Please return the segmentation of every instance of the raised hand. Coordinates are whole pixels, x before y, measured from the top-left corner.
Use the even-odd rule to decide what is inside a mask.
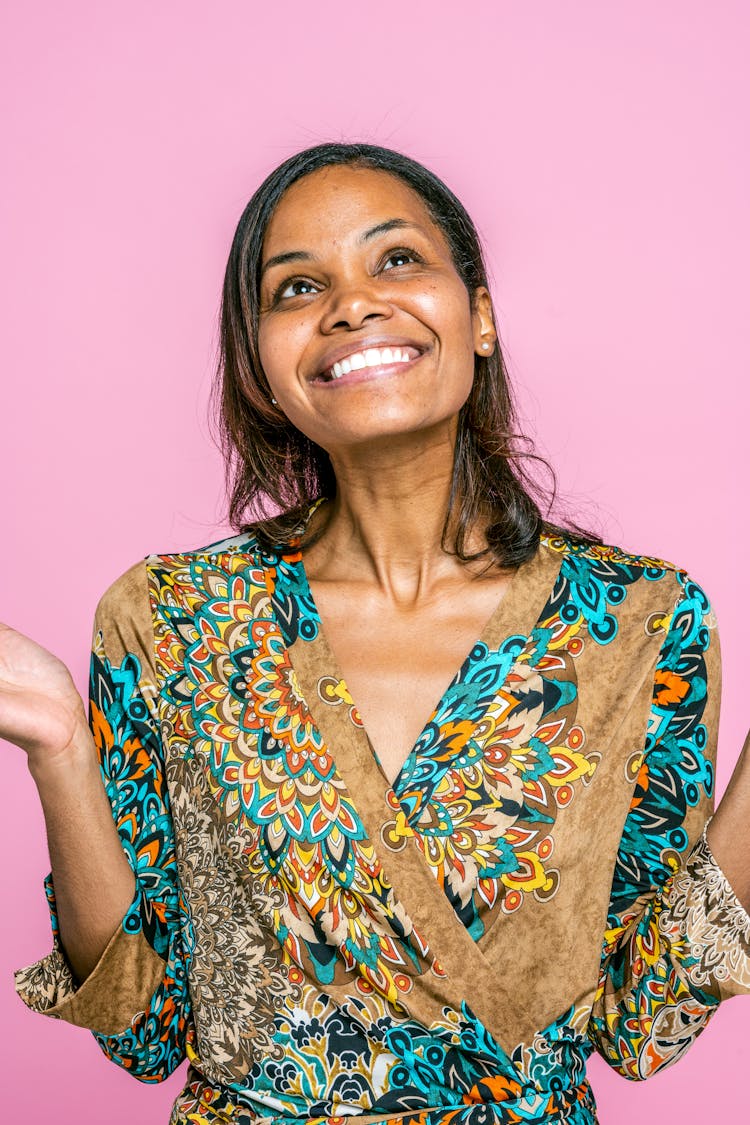
[[[56,757],[65,755],[86,725],[84,706],[67,668],[58,658],[29,638],[0,622],[0,737],[19,746],[27,752],[31,770],[53,764]]]

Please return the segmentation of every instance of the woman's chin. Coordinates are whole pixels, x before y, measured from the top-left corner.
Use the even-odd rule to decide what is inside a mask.
[[[422,448],[444,448],[446,441],[452,441],[457,421],[457,411],[444,417],[436,416],[431,412],[427,417],[424,411],[418,418],[412,413],[394,411],[392,415],[363,418],[360,425],[353,424],[351,419],[347,420],[348,424],[337,434],[328,434],[326,443],[318,442],[331,453],[349,451],[361,453],[395,453],[402,449],[413,457]]]

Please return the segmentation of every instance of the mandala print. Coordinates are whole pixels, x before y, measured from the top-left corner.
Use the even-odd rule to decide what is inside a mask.
[[[164,612],[160,651],[168,655],[159,669],[164,679],[163,695],[180,712],[179,726],[190,734],[190,752],[202,758],[217,808],[241,833],[249,872],[277,903],[272,912],[273,925],[292,983],[310,972],[322,986],[346,978],[365,996],[375,990],[393,1004],[411,988],[411,976],[424,970],[427,952],[404,918],[398,915],[392,892],[354,806],[303,700],[288,654],[288,644],[299,635],[311,640],[317,630],[294,595],[294,553],[261,574],[248,570],[241,557],[179,572],[177,582],[184,598],[201,607],[179,648],[181,618]],[[278,606],[285,634],[271,611]],[[160,584],[159,602],[169,603]],[[174,567],[167,580],[174,585]]]
[[[96,1036],[108,1056],[146,1082],[164,1079],[187,1055],[189,1080],[175,1106],[171,1125],[213,1125],[263,1120],[267,1125],[336,1124],[359,1114],[409,1125],[516,1125],[549,1121],[588,1125],[597,1118],[584,1067],[593,1048],[629,1078],[644,1078],[679,1058],[711,1019],[721,997],[750,989],[750,922],[713,860],[705,836],[688,857],[701,817],[709,813],[714,780],[707,704],[716,656],[711,609],[700,587],[659,559],[637,558],[615,549],[546,538],[540,548],[561,564],[540,616],[493,644],[478,640],[443,695],[392,786],[372,840],[302,690],[294,664],[300,651],[314,656],[323,634],[297,542],[273,551],[244,536],[203,551],[152,557],[147,564],[154,661],[150,670],[130,651],[113,660],[105,630],[97,639],[91,667],[91,724],[112,809],[138,887],[122,927],[164,971],[153,994],[120,1034]],[[590,991],[524,1041],[503,1047],[466,1004],[452,997],[432,951],[407,915],[385,872],[413,854],[435,880],[481,969],[482,940],[497,924],[525,936],[538,917],[550,922],[566,878],[564,827],[606,778],[602,734],[581,702],[586,675],[634,675],[623,656],[636,633],[653,687],[643,745],[629,746],[618,766],[626,819],[617,823],[608,865],[616,857],[598,973],[599,931],[580,935],[593,955]],[[19,990],[31,1007],[54,1013],[77,992],[58,938],[52,955],[19,974]],[[317,681],[321,696],[360,740],[363,725],[341,675],[326,666]],[[417,1002],[428,992],[438,998],[424,1020]],[[48,880],[50,911],[56,929],[54,892]],[[519,973],[529,969],[518,944]]]

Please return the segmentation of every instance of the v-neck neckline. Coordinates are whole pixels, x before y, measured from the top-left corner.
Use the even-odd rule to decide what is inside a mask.
[[[303,526],[288,546],[296,553],[293,564],[297,572],[298,589],[315,618],[318,640],[327,652],[325,671],[348,697],[358,717],[361,731],[369,749],[372,761],[384,785],[398,798],[403,796],[404,783],[410,779],[420,747],[435,719],[445,707],[448,698],[465,676],[471,662],[488,650],[496,649],[501,642],[516,634],[526,641],[527,618],[524,588],[528,574],[538,568],[539,555],[544,549],[540,541],[534,554],[517,568],[484,625],[437,700],[392,781],[387,776],[376,752],[326,633],[323,621],[312,590],[306,570],[301,542],[304,532],[314,512],[323,501],[318,499],[311,506],[306,515]],[[514,622],[520,626],[519,630],[514,629]]]
[[[362,725],[354,720],[352,700],[326,638],[314,603],[304,586],[307,574],[298,565],[302,552],[291,543],[283,552],[293,580],[289,595],[304,606],[284,608],[299,619],[295,637],[286,639],[286,656],[294,677],[294,690],[307,707],[310,723],[330,757],[340,795],[346,793],[357,819],[348,825],[352,831],[359,821],[366,840],[381,859],[384,880],[396,899],[398,916],[407,920],[434,959],[433,970],[441,980],[439,1012],[447,1005],[458,1010],[472,996],[472,1010],[507,1051],[518,1043],[517,1026],[531,1026],[531,1017],[523,998],[512,988],[514,960],[512,944],[494,942],[491,959],[463,924],[457,924],[457,915],[423,849],[418,845],[419,825],[395,836],[388,828],[408,811],[378,765]],[[520,566],[483,630],[482,640],[489,650],[509,656],[509,670],[533,631],[555,586],[564,555],[542,542],[529,560]],[[476,980],[487,980],[488,988],[476,994]],[[431,974],[425,974],[424,987],[429,1001]],[[394,782],[395,787],[404,774],[404,765]]]

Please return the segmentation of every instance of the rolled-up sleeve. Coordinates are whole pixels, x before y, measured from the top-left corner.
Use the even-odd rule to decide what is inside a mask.
[[[663,909],[659,917],[659,932],[672,948],[684,947],[689,953],[684,962],[684,972],[694,987],[711,993],[719,1000],[750,992],[750,918],[713,855],[706,834],[707,825],[685,865],[673,878],[663,897]]]

